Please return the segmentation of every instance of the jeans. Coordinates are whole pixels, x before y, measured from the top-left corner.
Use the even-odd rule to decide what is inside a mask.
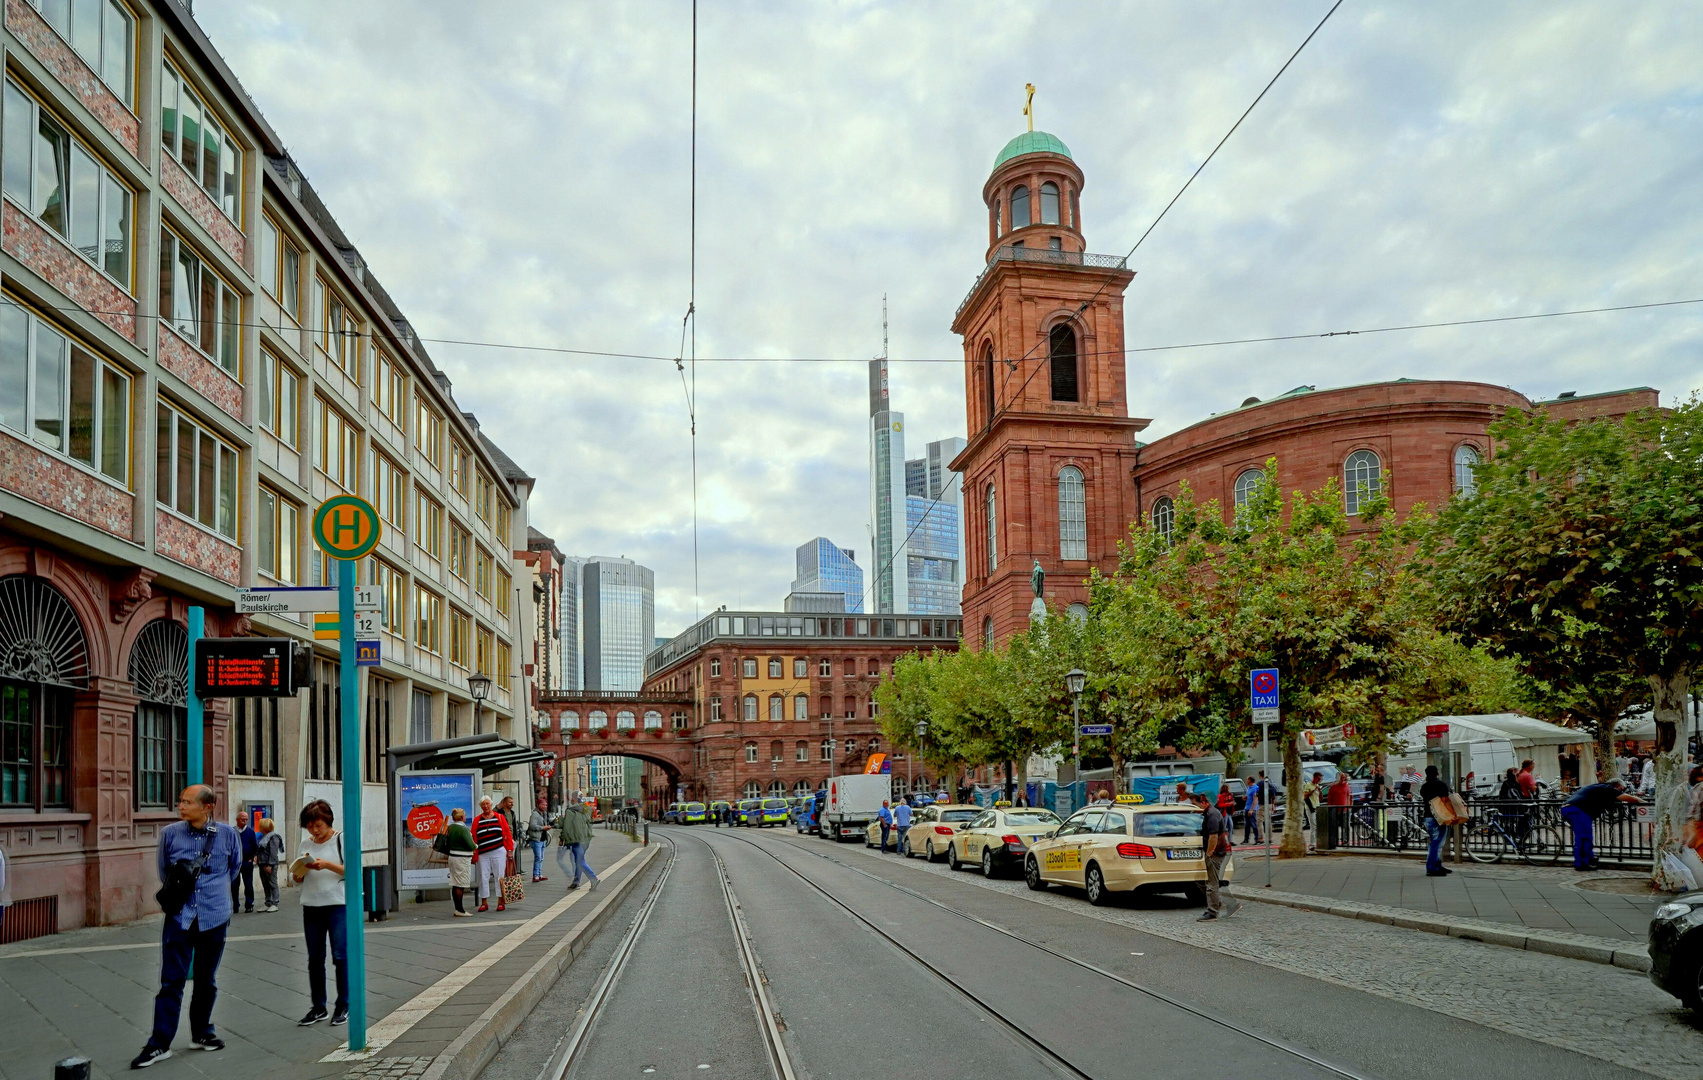
[[[258,868],[261,882],[264,901],[267,906],[275,906],[279,903],[280,897],[278,882],[278,867],[274,865],[261,864]]]
[[[572,884],[578,885],[582,874],[595,882],[598,878],[585,858],[589,844],[558,845],[556,856],[558,866],[566,876],[570,871],[565,859],[572,858]]]
[[[198,920],[187,930],[180,927],[175,918],[166,918],[162,937],[161,984],[156,996],[153,1030],[146,1046],[162,1050],[169,1049],[177,1031],[185,981],[193,976],[193,992],[189,1009],[191,1037],[204,1039],[214,1035],[211,1015],[217,994],[215,975],[223,952],[228,922],[208,930],[200,930]]]
[[[1245,811],[1243,835],[1243,843],[1261,842],[1263,838],[1260,825],[1259,810],[1256,808]]]
[[[1564,805],[1561,810],[1561,815],[1571,829],[1573,846],[1573,862],[1576,869],[1587,869],[1595,862],[1594,845],[1594,820],[1588,813],[1577,807]]]
[[[543,839],[529,841],[534,857],[532,875],[535,881],[544,878],[544,857],[547,841]]]
[[[1426,828],[1429,835],[1429,844],[1426,862],[1426,871],[1432,873],[1443,871],[1441,854],[1443,845],[1449,834],[1450,827],[1441,824],[1433,817],[1427,816],[1425,820]]]
[[[906,852],[906,843],[910,826],[895,826],[896,832],[895,850],[901,854]]]
[[[324,1008],[326,1004],[325,973],[326,939],[329,935],[332,958],[335,966],[336,994],[335,1006],[338,1011],[348,1007],[348,990],[346,964],[346,907],[340,905],[306,906],[301,907],[307,947],[309,984],[312,1003],[315,1008]]]
[[[881,822],[879,826],[881,837],[881,845],[880,850],[885,853],[892,826],[886,822]]]
[[[492,850],[479,853],[475,868],[479,897],[483,903],[495,894],[501,903],[501,879],[506,875],[508,854],[505,849],[499,847]]]
[[[231,888],[233,914],[238,909],[239,883],[246,892],[246,911],[252,911],[254,906],[254,863],[245,860],[240,867],[240,877],[232,877]]]

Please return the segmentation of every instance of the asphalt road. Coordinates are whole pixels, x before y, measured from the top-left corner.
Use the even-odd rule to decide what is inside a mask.
[[[1501,1080],[1641,1077],[1647,1074],[1402,1002],[1148,934],[1076,912],[910,868],[788,831],[653,827],[652,839],[672,844],[674,863],[654,909],[588,1035],[586,1049],[570,1077],[773,1077],[712,850],[726,866],[790,1063],[799,1077],[857,1080],[909,1076],[1128,1076],[1134,1071],[1277,1078],[1448,1078],[1492,1072]],[[539,1007],[484,1080],[536,1080],[557,1037],[572,1025],[593,980],[587,964]],[[586,958],[600,965],[639,908],[636,897]],[[1181,899],[1152,901],[1191,918]]]

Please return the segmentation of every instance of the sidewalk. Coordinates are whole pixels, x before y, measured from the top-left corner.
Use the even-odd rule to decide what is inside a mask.
[[[467,919],[455,919],[448,901],[414,904],[405,890],[401,909],[383,923],[366,923],[369,1038],[376,1049],[365,1056],[342,1052],[348,1029],[294,1026],[309,1005],[298,889],[285,889],[280,912],[236,915],[218,975],[219,995],[213,1020],[228,1049],[210,1054],[189,1048],[188,988],[173,1057],[152,1068],[150,1075],[168,1077],[340,1077],[377,1068],[387,1075],[469,1078],[568,963],[595,929],[625,898],[656,852],[616,834],[599,834],[590,856],[604,877],[601,889],[569,891],[557,868],[549,864],[549,882],[528,884],[526,901]],[[147,1040],[158,982],[160,918],[156,916],[126,926],[80,930],[0,948],[0,1079],[37,1080],[51,1076],[54,1062],[70,1055],[89,1057],[94,1077],[132,1076],[127,1064]]]

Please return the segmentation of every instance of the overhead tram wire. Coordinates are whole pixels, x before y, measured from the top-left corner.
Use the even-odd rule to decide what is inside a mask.
[[[696,253],[696,141],[698,42],[698,0],[692,0],[691,33],[691,112],[690,155],[689,304],[683,320],[681,351],[686,351],[688,324],[690,322],[690,382],[679,355],[674,359],[686,397],[689,421],[693,517],[694,611],[696,619],[701,617],[701,589],[699,567],[699,522],[696,456],[696,320],[695,297]]]

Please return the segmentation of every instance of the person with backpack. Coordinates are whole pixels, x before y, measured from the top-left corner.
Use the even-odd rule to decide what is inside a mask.
[[[1227,906],[1221,895],[1224,865],[1230,854],[1232,830],[1230,822],[1203,792],[1192,792],[1189,797],[1203,812],[1202,841],[1206,871],[1204,886],[1206,895],[1206,909],[1197,921],[1211,921],[1233,914],[1240,906],[1238,901],[1231,899]]]
[[[307,954],[311,1008],[298,1022],[298,1026],[310,1026],[326,1018],[326,948],[328,938],[335,971],[336,996],[329,1022],[334,1027],[348,1023],[347,928],[344,883],[346,868],[343,834],[334,830],[334,812],[326,800],[314,800],[302,808],[298,824],[309,836],[291,870],[293,880],[302,884],[301,907]]]
[[[146,1068],[171,1056],[171,1045],[177,1031],[185,982],[193,976],[193,993],[189,1007],[192,1046],[202,1051],[219,1051],[225,1047],[212,1025],[212,1013],[217,994],[216,977],[232,912],[231,885],[242,865],[242,845],[236,829],[212,820],[217,797],[212,788],[199,784],[184,788],[178,801],[179,820],[160,830],[156,863],[162,885],[156,896],[165,915],[162,932],[160,988],[156,995],[152,1032],[143,1049],[130,1063],[132,1069]]]

